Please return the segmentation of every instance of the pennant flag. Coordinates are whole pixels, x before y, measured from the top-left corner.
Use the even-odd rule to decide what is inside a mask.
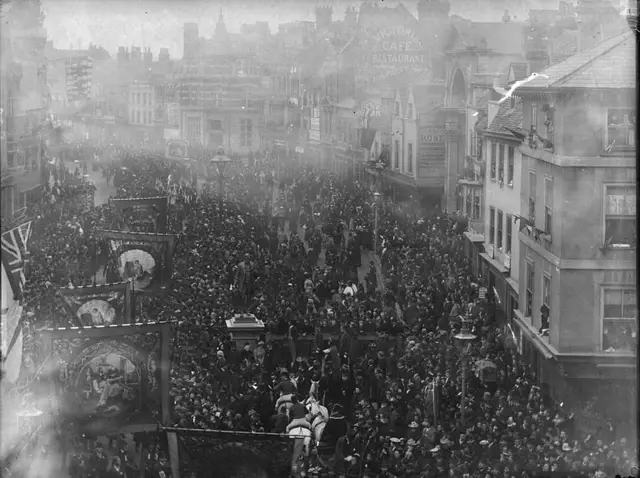
[[[131,281],[135,292],[152,293],[169,286],[173,271],[173,254],[175,246],[175,235],[105,230],[97,230],[96,235],[106,242],[111,255],[110,260],[106,267],[107,281],[112,282]]]
[[[16,300],[22,300],[24,287],[26,280],[24,273],[24,266],[28,259],[28,244],[31,234],[32,221],[28,221],[19,226],[4,233],[1,237],[1,246],[2,262],[5,268]]]
[[[161,197],[112,199],[111,201],[116,211],[125,217],[126,224],[130,230],[135,232],[158,233],[165,233],[167,226],[168,202],[168,196]]]
[[[62,288],[58,290],[60,296],[64,301],[66,308],[80,327],[86,327],[104,325],[121,325],[131,323],[132,313],[132,285],[130,281],[111,284],[71,288]]]

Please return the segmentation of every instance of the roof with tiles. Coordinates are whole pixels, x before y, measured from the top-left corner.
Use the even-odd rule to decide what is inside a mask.
[[[496,53],[506,55],[517,55],[523,53],[524,34],[524,26],[522,23],[510,22],[473,22],[459,17],[452,19],[455,32],[455,39],[452,46],[454,50],[461,50],[473,48],[490,50]]]
[[[522,131],[523,117],[522,113],[523,109],[521,99],[516,99],[515,104],[513,106],[507,102],[501,104],[497,114],[490,125],[486,128],[486,132],[500,134],[512,134],[510,130]]]
[[[539,72],[549,78],[538,77],[522,86],[516,91],[545,88],[564,89],[636,89],[636,43],[634,33],[626,32],[608,39],[589,49],[585,50],[550,66]]]

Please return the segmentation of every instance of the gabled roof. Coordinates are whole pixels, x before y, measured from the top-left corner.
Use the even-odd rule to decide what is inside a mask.
[[[452,21],[455,32],[455,39],[452,45],[453,51],[459,51],[469,49],[487,49],[499,54],[508,55],[523,54],[524,34],[524,26],[522,23],[506,22],[490,22],[485,23],[473,22],[458,17]]]
[[[517,98],[513,108],[508,102],[502,103],[496,115],[491,124],[487,127],[486,132],[490,133],[505,134],[512,134],[509,130],[516,130],[517,131],[522,129],[523,119],[522,110],[523,112],[522,100]]]
[[[575,88],[598,89],[602,88],[615,89],[636,89],[636,41],[633,32],[626,32],[602,42],[597,45],[550,66],[539,72],[549,78],[539,77],[517,89],[516,94],[521,90],[547,88]]]

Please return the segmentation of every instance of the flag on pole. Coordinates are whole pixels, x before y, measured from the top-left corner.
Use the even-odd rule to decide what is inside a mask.
[[[2,262],[8,275],[11,286],[17,301],[22,299],[24,287],[26,280],[24,273],[24,267],[28,252],[28,242],[30,238],[32,229],[32,221],[28,221],[19,226],[8,231],[1,235],[1,248]]]

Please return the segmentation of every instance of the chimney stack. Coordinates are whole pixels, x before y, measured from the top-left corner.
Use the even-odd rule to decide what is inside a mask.
[[[160,51],[158,59],[162,62],[167,62],[170,60],[170,56],[169,49],[167,48],[161,48]]]
[[[333,10],[331,6],[317,6],[316,9],[316,30],[323,30],[327,28],[331,25],[332,21]]]

